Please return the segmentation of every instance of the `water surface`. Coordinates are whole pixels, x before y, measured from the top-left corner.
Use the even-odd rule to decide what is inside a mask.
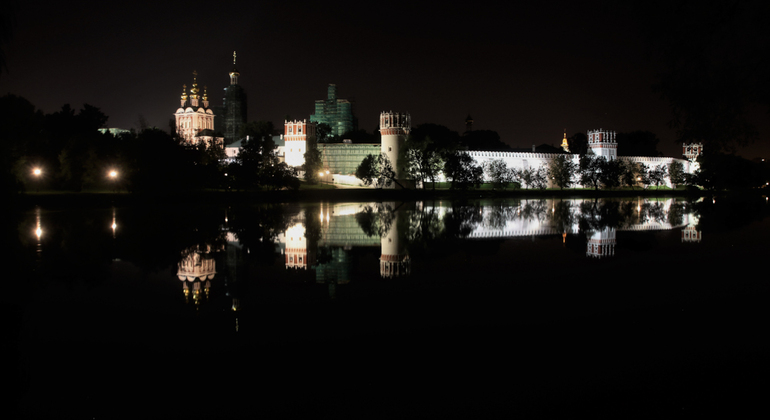
[[[74,211],[39,207],[15,214],[5,225],[11,247],[6,306],[13,322],[9,337],[18,365],[20,412],[28,417],[213,417],[294,416],[381,417],[461,414],[487,418],[503,411],[536,413],[619,406],[644,400],[644,410],[661,413],[698,405],[715,395],[724,395],[718,379],[742,372],[762,372],[767,364],[755,355],[766,349],[752,330],[765,327],[766,275],[761,275],[767,255],[768,205],[765,199],[683,201],[670,198],[607,199],[514,199],[453,202],[308,203],[263,205],[94,208]],[[742,389],[734,394],[750,401],[752,392]]]

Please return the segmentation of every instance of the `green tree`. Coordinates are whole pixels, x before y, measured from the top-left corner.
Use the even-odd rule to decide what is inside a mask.
[[[265,188],[269,189],[294,188],[299,186],[295,171],[279,160],[275,153],[275,144],[272,139],[273,129],[272,123],[268,121],[256,121],[244,125],[241,129],[240,136],[249,138],[242,143],[237,160],[238,165],[235,169],[238,186],[245,188]]]
[[[356,177],[362,180],[363,183],[368,186],[374,185],[381,189],[386,187],[390,187],[394,182],[401,187],[404,188],[396,179],[396,175],[390,160],[385,152],[378,155],[367,155],[359,165],[355,172]]]
[[[620,160],[616,159],[606,160],[601,160],[601,170],[599,174],[600,182],[604,188],[609,189],[620,187],[622,172],[623,174],[623,165]]]
[[[498,190],[505,190],[514,180],[514,173],[506,164],[504,160],[500,159],[496,159],[488,162],[484,165],[484,171],[486,175],[491,181],[493,189]]]
[[[605,160],[602,156],[597,156],[589,149],[587,153],[580,156],[578,169],[579,181],[583,186],[587,185],[591,186],[596,190],[598,190],[601,180],[601,170]]]
[[[667,170],[665,165],[657,165],[649,171],[648,175],[650,182],[659,188],[661,185],[665,184],[665,179],[667,176]]]
[[[304,167],[305,174],[304,177],[307,182],[311,184],[317,184],[319,181],[319,172],[322,168],[322,162],[320,149],[315,148],[309,148],[304,155],[305,160]]]
[[[553,181],[560,189],[569,188],[573,183],[573,177],[576,171],[577,166],[568,155],[560,154],[553,159],[549,167],[549,174],[553,180]]]
[[[532,177],[532,184],[534,188],[542,190],[546,189],[548,182],[548,170],[545,165],[542,165],[533,172]]]
[[[445,162],[444,169],[444,174],[446,178],[450,180],[452,189],[457,189],[466,190],[472,188],[479,188],[483,180],[483,169],[477,165],[471,156],[466,152],[456,152],[448,155]]]
[[[698,185],[710,190],[718,190],[752,188],[760,187],[766,184],[768,178],[762,164],[757,162],[753,162],[736,155],[710,152],[702,154],[698,159],[701,168],[697,173],[696,181]]]
[[[668,165],[668,170],[669,178],[673,188],[675,188],[679,185],[684,184],[686,179],[686,174],[684,171],[684,167],[682,163],[678,161],[674,161]]]
[[[629,161],[620,161],[623,162],[622,167],[622,171],[620,179],[621,185],[629,187],[634,188],[641,180],[640,176],[639,165],[633,162]]]
[[[433,185],[433,189],[435,189],[436,178],[444,165],[439,155],[434,151],[411,147],[406,150],[405,156],[406,164],[405,170],[408,176],[422,184],[424,189],[424,183],[430,179]]]

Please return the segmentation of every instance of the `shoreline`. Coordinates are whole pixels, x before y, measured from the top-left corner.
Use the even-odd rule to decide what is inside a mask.
[[[215,191],[204,191],[196,192],[176,191],[163,194],[149,194],[81,192],[23,193],[10,196],[9,201],[12,207],[24,208],[41,205],[57,207],[84,206],[146,205],[203,204],[231,203],[235,204],[254,203],[285,203],[307,201],[337,202],[344,201],[402,201],[447,200],[498,199],[525,198],[612,198],[635,197],[679,197],[691,199],[709,196],[731,195],[764,194],[763,190],[728,191],[714,192],[699,190],[525,190],[496,191],[492,190],[386,190],[362,188],[344,188],[320,190],[233,192]]]

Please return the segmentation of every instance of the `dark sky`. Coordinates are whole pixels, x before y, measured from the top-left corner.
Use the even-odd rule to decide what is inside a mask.
[[[199,85],[206,85],[213,105],[221,105],[224,87],[228,85],[233,51],[237,50],[240,82],[248,94],[250,120],[270,120],[280,127],[286,114],[295,119],[309,118],[315,100],[325,98],[327,84],[336,83],[339,97],[353,100],[360,127],[372,132],[377,125],[379,111],[409,111],[415,124],[431,122],[462,132],[467,114],[475,118],[474,128],[496,130],[504,142],[518,148],[545,143],[560,144],[564,128],[568,133],[603,128],[619,131],[650,130],[662,140],[658,148],[668,155],[680,156],[681,148],[667,124],[671,108],[650,89],[660,68],[649,56],[639,26],[646,23],[620,2],[532,2],[528,5],[502,5],[498,2],[474,1],[427,4],[419,1],[359,2],[119,1],[23,2],[16,17],[17,25],[11,43],[6,46],[8,73],[0,75],[0,94],[11,93],[25,97],[46,113],[57,111],[66,102],[79,109],[84,102],[101,108],[109,117],[109,127],[138,128],[139,115],[165,131],[178,106],[183,84],[191,85],[193,70],[197,70]],[[740,153],[752,158],[761,149],[756,145]]]

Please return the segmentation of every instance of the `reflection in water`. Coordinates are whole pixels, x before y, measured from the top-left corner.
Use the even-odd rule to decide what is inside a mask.
[[[200,305],[202,290],[206,299],[208,299],[211,286],[211,281],[215,277],[216,271],[216,264],[212,253],[212,249],[211,245],[207,244],[203,246],[196,245],[182,251],[182,258],[178,265],[177,278],[183,282],[183,290],[185,297],[185,301],[189,302],[190,296],[196,306]]]
[[[327,285],[329,298],[337,297],[337,286],[351,283],[352,252],[356,249],[379,247],[379,275],[386,279],[404,278],[412,273],[412,257],[409,251],[439,249],[456,240],[496,240],[521,237],[556,237],[564,244],[572,240],[584,241],[586,258],[610,258],[616,256],[617,231],[656,231],[682,228],[682,241],[699,242],[701,238],[691,204],[673,199],[636,199],[629,200],[573,199],[498,200],[464,203],[444,202],[324,203],[294,211],[257,209],[247,223],[225,217],[225,222],[216,238],[189,246],[183,251],[177,274],[183,285],[184,295],[196,305],[209,298],[212,281],[217,273],[215,253],[224,250],[227,296],[231,294],[243,253],[271,242],[275,245],[269,253],[280,252],[286,270],[310,272],[315,283]],[[232,295],[232,311],[238,311],[240,304],[238,298]]]
[[[178,389],[182,399],[191,384],[227,383],[223,379],[253,378],[254,386],[271,385],[277,395],[298,382],[312,378],[311,387],[333,397],[349,383],[377,382],[378,374],[388,380],[412,379],[413,371],[437,379],[414,382],[404,395],[421,395],[428,386],[451,398],[458,395],[447,391],[481,383],[477,371],[502,372],[506,377],[522,378],[520,389],[482,386],[472,402],[489,401],[488,395],[515,395],[519,389],[526,394],[538,380],[575,377],[576,401],[593,392],[604,398],[606,388],[582,390],[585,374],[614,388],[619,377],[645,369],[654,372],[620,391],[635,392],[648,386],[658,392],[660,372],[680,365],[680,356],[664,353],[681,336],[679,305],[721,307],[721,303],[733,304],[714,314],[714,324],[726,329],[746,320],[766,318],[761,310],[726,319],[734,309],[760,307],[762,294],[745,302],[738,293],[747,285],[749,291],[766,289],[755,276],[734,276],[739,263],[751,269],[761,261],[769,206],[754,202],[731,205],[721,200],[690,204],[671,199],[631,199],[631,200],[477,200],[467,202],[241,204],[226,211],[221,207],[139,207],[53,211],[37,208],[18,213],[7,236],[18,244],[11,251],[18,268],[5,295],[17,310],[13,347],[24,351],[18,383],[26,383],[25,407],[52,407],[40,417],[47,418],[55,411],[98,417],[125,405],[116,396],[129,395],[128,384],[154,377],[178,378],[170,387],[162,380],[149,394],[161,399],[167,389]],[[222,369],[190,369],[178,356],[193,348],[206,359],[226,361],[234,374],[222,374]],[[354,392],[352,400],[370,407],[369,394],[387,394],[386,386]],[[227,402],[242,399],[255,407],[251,387],[230,399],[232,387],[208,387],[227,394]],[[565,341],[586,351],[562,357]],[[72,377],[84,377],[85,390],[65,386]],[[276,406],[290,406],[298,397],[288,393]],[[532,375],[521,375],[521,360],[532,366]],[[551,401],[552,388],[543,386],[543,401]],[[712,324],[695,331],[711,337]],[[761,326],[755,322],[744,327],[749,332]],[[370,365],[383,366],[367,377]],[[60,357],[51,358],[49,349],[55,347]],[[448,358],[457,369],[445,369]],[[544,374],[541,367],[557,364]],[[316,398],[325,404],[335,398]]]

